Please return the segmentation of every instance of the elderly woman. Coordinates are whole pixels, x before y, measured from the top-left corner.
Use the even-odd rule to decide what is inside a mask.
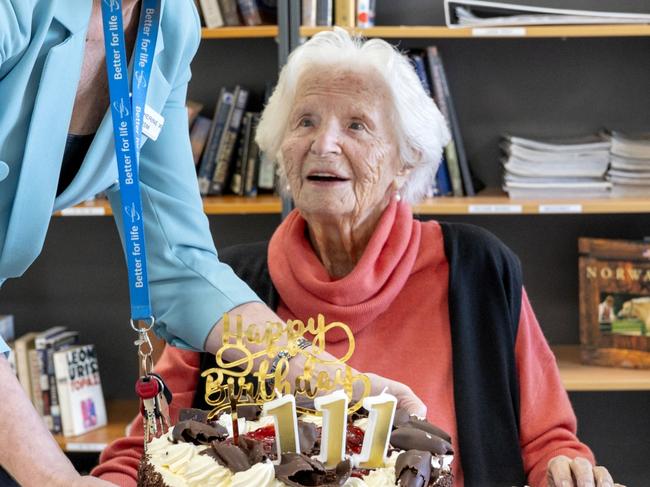
[[[518,260],[497,238],[473,226],[414,221],[409,204],[419,201],[431,183],[449,134],[439,111],[423,90],[409,62],[385,41],[373,40],[363,43],[339,29],[318,34],[291,55],[259,124],[257,139],[262,150],[278,159],[284,189],[290,192],[297,207],[275,232],[269,243],[236,246],[220,255],[284,319],[306,319],[322,312],[329,321],[338,320],[349,324],[356,337],[356,350],[350,365],[409,384],[428,407],[428,419],[450,432],[457,454],[453,465],[456,485],[490,486],[495,485],[608,486],[614,484],[605,467],[593,467],[593,453],[576,438],[576,420],[555,363],[524,290]],[[183,406],[204,406],[200,371],[213,365],[215,358],[167,348],[159,367],[177,393],[174,411]],[[133,437],[110,447],[95,474],[109,480],[124,482],[124,476],[134,476],[142,437]],[[344,354],[348,342],[333,335],[326,344],[334,355]],[[139,419],[134,424],[134,434],[141,429]]]

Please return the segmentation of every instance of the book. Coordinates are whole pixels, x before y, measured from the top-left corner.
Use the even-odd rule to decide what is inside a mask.
[[[244,25],[253,26],[262,24],[262,21],[259,9],[258,8],[256,0],[237,0],[237,1]]]
[[[317,0],[302,0],[301,7],[301,17],[302,25],[311,27],[316,26],[317,10]]]
[[[334,11],[335,25],[346,27],[356,27],[356,4],[355,0],[335,0]]]
[[[332,6],[332,0],[316,0],[316,26],[332,26],[332,15],[333,11]]]
[[[33,402],[31,380],[30,366],[29,351],[35,349],[35,339],[38,333],[34,332],[29,332],[17,338],[14,343],[14,350],[17,373],[19,381],[26,394]]]
[[[223,132],[217,153],[215,169],[213,174],[208,193],[212,195],[219,195],[223,194],[229,182],[229,178],[231,175],[231,169],[235,146],[245,108],[248,100],[248,90],[236,85],[234,92],[234,101],[227,116]]]
[[[276,166],[273,160],[265,153],[261,153],[260,158],[258,174],[258,189],[266,191],[275,191]]]
[[[453,190],[451,185],[451,181],[448,169],[444,155],[438,169],[436,173],[435,182],[435,188],[434,196],[449,196],[453,195]]]
[[[475,0],[444,0],[445,19],[447,27],[491,27],[533,25],[560,25],[583,24],[615,24],[650,23],[650,15],[645,14],[603,11],[549,8],[511,3]]]
[[[356,25],[359,28],[365,28],[374,27],[375,23],[375,7],[376,3],[375,0],[357,0]]]
[[[232,175],[230,189],[234,194],[242,196],[244,193],[245,167],[247,162],[251,131],[252,124],[253,112],[245,112],[241,124],[241,128],[237,145],[237,156]]]
[[[247,152],[247,159],[244,164],[244,195],[249,197],[257,195],[258,187],[258,173],[260,164],[259,147],[255,139],[256,130],[260,120],[260,113],[254,113],[251,122],[251,132],[249,140],[249,146]]]
[[[62,432],[61,414],[55,375],[53,357],[55,352],[66,349],[79,343],[79,333],[76,331],[64,331],[48,339],[46,343],[46,362],[47,388],[41,387],[43,397],[44,411],[43,417],[46,424],[52,433],[58,433]]]
[[[201,196],[206,196],[209,191],[210,185],[215,168],[218,149],[230,109],[234,101],[234,97],[233,93],[225,88],[221,88],[212,121],[210,131],[202,157],[198,172],[198,182]]]
[[[434,47],[429,47],[427,54],[427,59],[429,63],[429,68],[433,89],[434,99],[448,126],[450,127],[450,116],[447,101],[444,95],[444,90],[440,70],[435,60]],[[460,169],[457,156],[455,139],[452,137],[444,150],[444,154],[451,183],[452,189],[453,196],[463,196],[463,189]]]
[[[193,159],[196,167],[199,163],[207,142],[212,122],[209,118],[199,115],[192,126],[190,133],[190,139],[192,150]]]
[[[587,238],[580,238],[578,244],[579,255],[580,337],[582,361],[587,364],[639,368],[650,368],[650,242],[630,240]]]
[[[47,354],[47,347],[56,336],[66,331],[66,327],[60,326],[56,326],[39,333],[35,339],[35,349],[38,362],[38,378],[41,397],[40,402],[41,408],[40,412],[49,430],[52,428],[50,407],[49,380],[47,370],[48,361]]]
[[[35,409],[42,418],[44,412],[42,394],[40,383],[40,352],[34,348],[29,350],[28,351],[29,366],[31,391],[30,396]]]
[[[436,100],[439,104],[443,103],[446,108],[447,115],[446,118],[450,127],[455,149],[454,153],[446,154],[450,172],[454,157],[456,156],[465,196],[475,196],[475,191],[469,166],[465,152],[464,144],[457,114],[455,108],[451,92],[440,53],[435,45],[427,48],[427,53],[432,73],[432,77],[438,80],[434,84],[436,96]],[[456,188],[453,195],[457,195]],[[452,184],[454,183],[452,171]],[[440,101],[444,99],[444,103]]]
[[[56,381],[56,387],[60,401],[63,436],[75,436],[106,425],[107,418],[96,351],[93,345],[79,345],[55,353],[53,358]]]
[[[205,25],[208,28],[216,28],[224,26],[224,20],[219,5],[218,0],[199,0],[201,10]]]
[[[237,5],[237,0],[219,0],[219,4],[224,21],[225,25],[230,26],[237,26],[241,25],[238,12]]]

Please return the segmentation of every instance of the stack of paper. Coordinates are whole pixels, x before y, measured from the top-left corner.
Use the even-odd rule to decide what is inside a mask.
[[[504,189],[511,198],[553,198],[572,197],[585,198],[608,197],[611,189],[611,183],[604,179],[609,164],[610,140],[606,135],[595,135],[577,138],[544,140],[510,136],[505,136],[502,146],[505,156],[503,160],[504,168]]]
[[[650,23],[650,15],[634,13],[602,11],[549,8],[505,2],[500,2],[480,0],[445,0],[444,4],[447,27],[493,27],[535,25],[599,24],[615,24]]]
[[[642,134],[626,134],[619,132],[613,132],[611,144],[611,166],[606,178],[613,184],[612,195],[617,196],[650,196],[650,133]]]

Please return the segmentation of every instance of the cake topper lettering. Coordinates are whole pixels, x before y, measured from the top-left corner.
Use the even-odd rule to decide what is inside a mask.
[[[310,400],[336,390],[343,390],[349,399],[348,414],[356,411],[363,406],[363,400],[370,394],[370,382],[367,376],[355,373],[347,363],[354,351],[355,345],[354,337],[349,327],[341,322],[326,323],[325,317],[321,314],[304,322],[300,320],[289,320],[285,323],[269,322],[263,325],[244,324],[241,316],[237,316],[234,323],[226,313],[223,320],[223,334],[222,345],[215,355],[216,366],[203,372],[202,376],[206,378],[205,401],[212,408],[209,417],[215,417],[222,412],[233,409],[234,405],[262,405],[277,398],[279,394],[295,394],[299,400],[301,396]],[[344,333],[348,346],[345,355],[327,361],[319,357],[326,349],[326,335],[334,330]],[[288,377],[292,366],[291,359],[299,355],[304,359],[294,366],[301,366],[301,373],[294,376],[293,385]],[[313,345],[307,349],[299,347],[299,338],[310,338]],[[297,411],[320,414],[311,406],[297,405]],[[332,375],[322,366],[335,367]],[[356,389],[362,393],[355,398],[352,392]]]

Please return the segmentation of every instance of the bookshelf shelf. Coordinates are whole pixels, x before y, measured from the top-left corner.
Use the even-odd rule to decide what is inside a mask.
[[[560,345],[552,347],[558,363],[563,384],[568,391],[646,391],[650,390],[650,370],[643,370],[593,366],[584,365],[580,362],[578,345]]]
[[[107,402],[107,407],[108,425],[79,436],[66,438],[62,435],[55,435],[56,441],[63,450],[69,452],[80,452],[99,453],[111,442],[125,435],[126,427],[135,416],[137,414],[139,405],[137,400],[115,400]]]
[[[206,28],[202,28],[202,39],[230,39],[253,38],[270,38],[278,36],[278,27],[275,25],[261,25],[259,26],[242,26],[234,27]]]
[[[536,38],[601,37],[641,37],[650,36],[650,25],[628,24],[621,25],[590,25],[568,26],[536,26],[485,28],[448,28],[444,26],[381,26],[364,29],[350,28],[345,29],[359,33],[368,38],[378,37],[385,38],[432,38],[479,38],[492,37],[499,38],[522,37]],[[310,37],[323,30],[328,30],[332,27],[300,27],[301,36]]]
[[[582,200],[578,199],[542,199],[520,200],[509,199],[508,196],[489,191],[485,194],[473,197],[452,197],[430,198],[414,206],[414,213],[422,215],[452,215],[507,214],[511,215],[568,214],[629,214],[650,212],[650,198],[610,198]],[[203,197],[204,212],[209,215],[248,214],[279,214],[281,210],[281,199],[270,194],[251,198],[234,196]],[[112,215],[111,207],[106,200],[94,200],[57,212],[54,216],[107,216]]]
[[[255,197],[221,196],[217,197],[215,196],[203,198],[204,211],[209,215],[226,214],[279,214],[281,211],[281,202],[280,198],[270,195],[263,195]],[[55,213],[55,216],[108,216],[112,215],[112,210],[107,200],[103,199],[98,199],[85,202],[74,207],[63,210]]]
[[[525,200],[511,199],[506,195],[488,191],[483,195],[472,197],[453,197],[431,198],[413,207],[416,214],[441,215],[496,214],[522,214],[527,215],[550,214],[566,214],[570,213],[583,214],[625,214],[650,212],[650,198],[613,198],[591,199],[535,199]]]
[[[579,347],[575,345],[561,345],[552,347],[557,360],[563,385],[569,391],[650,391],[650,370],[642,370],[589,366],[580,363],[579,354]],[[107,403],[109,422],[107,426],[77,437],[66,438],[57,434],[55,438],[62,449],[68,452],[101,452],[108,444],[117,439],[124,436],[126,427],[138,411],[138,401],[130,400],[114,400]]]

